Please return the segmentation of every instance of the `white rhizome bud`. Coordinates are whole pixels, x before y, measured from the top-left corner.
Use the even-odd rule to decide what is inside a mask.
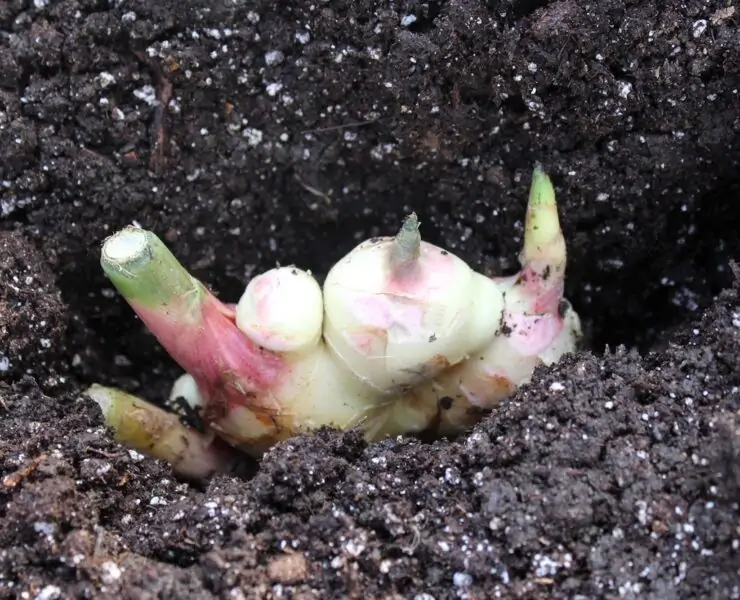
[[[460,258],[442,249],[418,239],[404,247],[404,238],[418,235],[418,223],[412,214],[396,237],[377,238],[360,244],[331,269],[324,286],[325,312],[324,337],[332,352],[353,374],[382,394],[399,394],[457,364],[491,343],[499,326],[504,304],[502,295],[494,281],[475,272]]]
[[[319,341],[322,333],[323,303],[322,292],[318,283],[310,273],[292,266],[272,269],[256,277],[250,281],[236,308],[236,326],[261,347],[277,352],[301,352],[315,347]]]

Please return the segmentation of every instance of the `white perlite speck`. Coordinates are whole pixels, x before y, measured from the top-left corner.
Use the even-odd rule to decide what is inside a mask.
[[[268,51],[265,55],[265,62],[268,66],[272,66],[277,65],[282,63],[284,59],[284,53],[278,50],[274,50],[272,51]]]
[[[152,85],[146,85],[141,88],[134,90],[134,96],[140,100],[144,101],[146,103],[150,106],[156,106],[158,102],[155,90]]]
[[[277,95],[283,87],[283,84],[277,82],[275,83],[270,83],[266,85],[266,91],[269,96],[273,97]]]
[[[262,142],[263,138],[263,134],[261,130],[253,128],[245,128],[242,133],[243,137],[247,139],[248,144],[253,147],[258,145]]]
[[[708,25],[707,20],[701,19],[694,22],[692,26],[692,34],[695,39],[700,37],[706,30]]]
[[[51,585],[47,585],[35,596],[35,600],[55,600],[61,597],[61,589],[57,586]]]
[[[617,89],[619,96],[625,99],[629,97],[632,92],[633,87],[631,83],[625,81],[621,81],[617,83]]]
[[[118,565],[111,561],[105,561],[101,566],[101,578],[103,582],[107,585],[111,584],[118,580],[121,576],[122,572]]]
[[[104,89],[116,82],[115,78],[110,72],[103,71],[98,75],[97,80],[101,87]]]

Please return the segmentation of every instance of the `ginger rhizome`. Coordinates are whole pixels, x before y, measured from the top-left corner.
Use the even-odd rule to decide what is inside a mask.
[[[105,273],[156,338],[185,372],[174,384],[170,400],[183,399],[200,416],[208,431],[235,447],[257,456],[282,439],[326,425],[342,429],[359,425],[371,441],[390,435],[427,431],[447,435],[462,432],[530,378],[536,365],[553,363],[575,348],[580,332],[579,317],[563,297],[567,253],[552,184],[540,167],[534,169],[526,218],[520,272],[510,277],[491,278],[475,272],[458,256],[422,240],[417,215],[409,215],[396,235],[363,241],[330,269],[322,288],[310,273],[295,267],[274,268],[252,279],[236,305],[224,304],[184,268],[154,233],[130,226],[105,240],[101,261]],[[131,434],[130,418],[125,443],[175,464],[180,471],[216,471],[224,465],[221,449],[195,463],[151,451],[153,442],[144,435]],[[130,399],[97,386],[92,397],[100,399],[104,414],[129,410]],[[146,415],[137,421],[146,426]]]

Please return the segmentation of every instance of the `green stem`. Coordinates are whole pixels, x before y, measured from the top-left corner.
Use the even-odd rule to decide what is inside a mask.
[[[203,291],[202,285],[188,273],[160,239],[152,232],[137,227],[127,227],[106,239],[103,245],[101,256],[101,266],[108,277],[126,300],[151,308],[166,305],[177,299],[191,296],[199,300]]]

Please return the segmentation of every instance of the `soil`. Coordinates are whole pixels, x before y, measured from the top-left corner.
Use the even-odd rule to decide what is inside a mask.
[[[0,3],[0,484],[0,598],[417,598],[740,598],[740,288],[730,264],[740,253],[740,8],[728,1],[629,1],[464,0],[374,3],[367,0],[320,2],[12,0]],[[184,264],[227,299],[237,297],[250,276],[279,263],[311,268],[318,276],[362,238],[393,232],[410,209],[419,212],[425,237],[456,252],[480,270],[501,274],[515,270],[530,171],[541,160],[556,184],[569,251],[568,295],[587,326],[589,347],[546,370],[461,439],[428,442],[403,437],[368,446],[356,434],[325,431],[281,444],[268,453],[253,478],[220,476],[200,486],[175,480],[168,467],[113,444],[96,407],[77,396],[94,380],[161,401],[178,370],[106,282],[97,263],[101,240],[132,221],[161,233]]]

